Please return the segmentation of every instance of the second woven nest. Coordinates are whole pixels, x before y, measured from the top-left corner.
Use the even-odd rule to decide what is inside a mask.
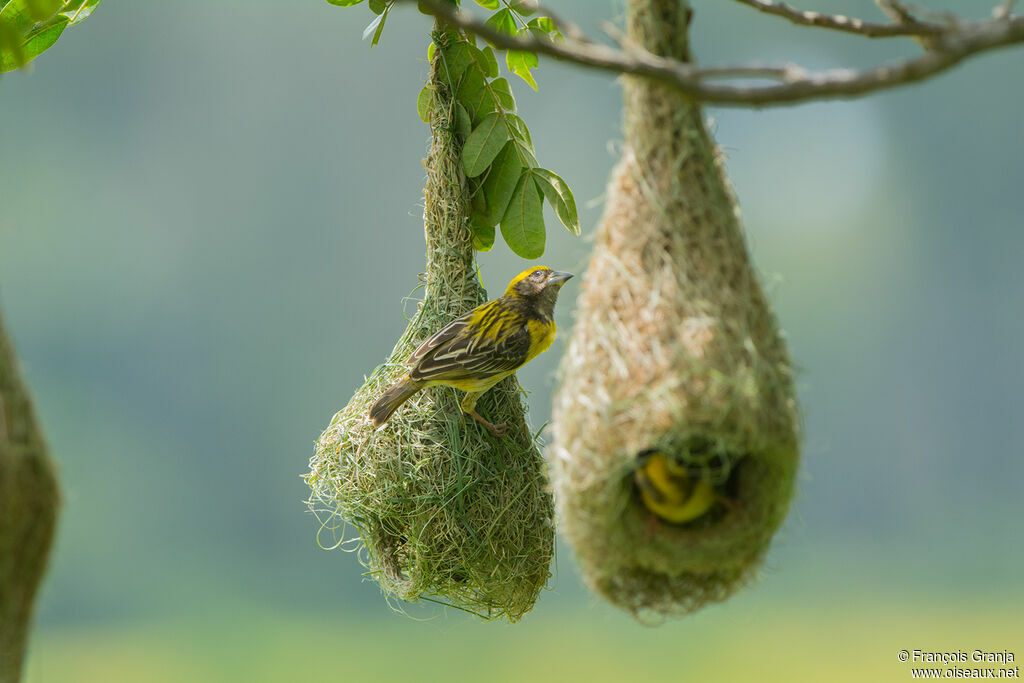
[[[754,574],[789,507],[799,457],[798,416],[790,363],[784,340],[749,259],[737,212],[717,148],[705,127],[700,107],[663,86],[635,79],[625,79],[625,149],[609,183],[605,213],[586,275],[553,409],[555,440],[549,456],[562,529],[576,552],[585,581],[597,593],[639,617],[682,615],[729,596]],[[710,476],[724,502],[699,519],[680,525],[656,519],[642,502],[633,475],[651,451],[666,453],[687,467]],[[629,38],[659,53],[685,57],[685,13],[677,0],[629,0]]]

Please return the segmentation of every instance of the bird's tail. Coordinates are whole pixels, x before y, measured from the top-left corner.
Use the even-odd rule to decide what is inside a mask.
[[[387,389],[384,393],[372,406],[369,411],[369,417],[377,427],[385,423],[397,409],[401,405],[424,386],[422,382],[414,380],[406,376]]]

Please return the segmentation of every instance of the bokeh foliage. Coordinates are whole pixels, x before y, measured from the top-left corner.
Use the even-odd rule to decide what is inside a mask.
[[[102,0],[3,0],[0,10],[0,72],[7,72],[20,68],[34,59],[54,44],[66,28],[78,24],[92,14]]]

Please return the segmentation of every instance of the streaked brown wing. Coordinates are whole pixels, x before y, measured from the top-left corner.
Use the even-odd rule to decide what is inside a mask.
[[[433,347],[426,350],[410,373],[414,380],[439,380],[480,379],[517,369],[525,360],[531,344],[529,332],[525,325],[514,322],[517,316],[509,316],[505,321],[505,325],[514,325],[514,329],[502,329],[494,336],[498,341],[494,343],[478,339],[464,321],[459,330]]]
[[[421,344],[413,353],[405,363],[406,366],[415,368],[420,361],[433,350],[437,349],[440,345],[448,343],[458,336],[466,327],[468,321],[473,315],[475,311],[470,312],[456,319],[441,329]]]

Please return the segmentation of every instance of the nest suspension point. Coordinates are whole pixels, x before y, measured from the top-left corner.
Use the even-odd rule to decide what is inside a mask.
[[[461,412],[459,391],[443,387],[426,388],[402,405],[383,427],[376,430],[367,415],[370,405],[408,369],[402,365],[415,348],[439,328],[487,299],[475,271],[468,216],[469,203],[453,121],[454,101],[440,67],[450,35],[439,29],[428,84],[433,91],[430,118],[432,141],[428,159],[424,217],[427,248],[426,292],[417,312],[387,361],[378,367],[319,437],[306,479],[312,490],[309,505],[322,521],[320,542],[326,545],[324,534],[344,537],[348,528],[356,530],[361,558],[385,594],[411,603],[420,599],[446,604],[487,618],[506,617],[513,622],[530,610],[548,578],[554,543],[553,504],[546,481],[544,462],[526,422],[521,391],[514,376],[504,380],[481,397],[476,409],[494,422],[506,422],[509,430],[498,440]]]

